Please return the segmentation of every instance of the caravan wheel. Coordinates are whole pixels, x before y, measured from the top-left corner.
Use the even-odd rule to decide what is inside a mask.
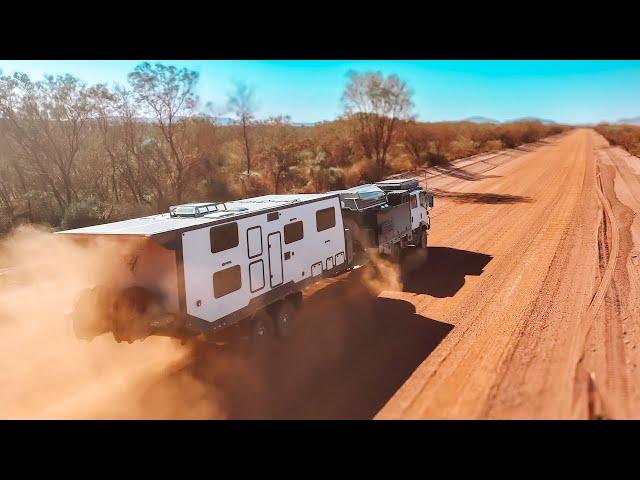
[[[251,320],[249,338],[252,346],[258,349],[264,349],[273,341],[273,322],[266,312],[262,311],[257,313]]]
[[[296,325],[296,308],[292,301],[285,299],[278,303],[272,312],[272,316],[276,334],[278,337],[285,338],[293,335]]]

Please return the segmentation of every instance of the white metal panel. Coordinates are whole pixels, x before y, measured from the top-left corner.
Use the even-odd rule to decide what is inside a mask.
[[[264,294],[272,289],[270,283],[268,238],[274,239],[279,236],[269,237],[274,233],[279,232],[282,245],[282,259],[287,252],[289,260],[281,260],[282,268],[281,272],[282,284],[293,282],[297,283],[316,274],[317,269],[312,271],[312,265],[321,261],[321,268],[325,265],[326,259],[345,251],[344,230],[338,197],[318,196],[317,201],[296,205],[286,204],[280,209],[278,218],[272,221],[267,221],[267,213],[260,213],[237,220],[239,241],[238,246],[225,251],[212,254],[210,246],[210,226],[183,233],[183,257],[187,313],[211,322],[248,305],[251,299]],[[242,283],[241,289],[217,299],[213,299],[213,273],[234,265],[241,265]],[[336,226],[318,233],[316,227],[316,211],[332,206],[335,207]],[[285,225],[296,221],[303,221],[304,237],[300,240],[286,245],[282,236]],[[255,234],[251,233],[247,236],[247,230],[259,225],[263,248],[261,254],[249,259],[249,243]],[[251,274],[257,275],[256,267],[249,266],[258,260],[262,260],[265,276],[265,287],[257,291],[252,287]],[[201,305],[197,306],[197,300],[201,300]]]
[[[420,191],[415,193],[418,201],[416,209],[412,209],[412,229],[416,229],[421,225],[428,225],[429,223],[428,212],[426,202],[426,195],[424,191]],[[421,200],[421,196],[423,197]]]
[[[424,208],[420,205],[419,196],[419,190],[411,193],[412,198],[415,203],[415,207],[411,209],[411,229],[414,230],[418,228],[423,221],[424,223],[426,216],[426,212]]]

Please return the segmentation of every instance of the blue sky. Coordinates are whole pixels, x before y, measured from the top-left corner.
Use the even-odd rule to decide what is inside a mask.
[[[526,116],[534,116],[570,123],[613,121],[627,117],[640,116],[640,61],[377,61],[373,60],[359,61],[291,61],[175,61],[163,60],[162,62],[188,67],[200,73],[198,93],[203,102],[210,101],[222,106],[235,81],[244,81],[254,87],[259,108],[257,114],[259,118],[282,114],[291,116],[293,121],[308,122],[332,119],[341,113],[340,97],[346,84],[348,70],[368,71],[373,70],[386,74],[397,73],[414,91],[415,115],[424,121],[458,120],[475,114],[503,120]],[[72,73],[89,83],[126,83],[126,75],[140,62],[136,61],[0,61],[0,69],[5,75],[21,70],[37,80],[45,74]]]

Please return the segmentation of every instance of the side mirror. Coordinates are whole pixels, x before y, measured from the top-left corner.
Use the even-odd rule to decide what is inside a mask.
[[[427,195],[428,207],[431,208],[433,208],[434,204],[434,198],[432,194],[430,193],[428,194]]]

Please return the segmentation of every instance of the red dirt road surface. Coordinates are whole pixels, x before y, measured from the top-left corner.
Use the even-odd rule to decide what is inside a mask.
[[[640,376],[638,372],[640,332],[640,218],[640,160],[609,146],[603,138],[591,130],[575,130],[565,136],[549,139],[522,155],[507,154],[480,161],[467,160],[429,179],[429,186],[437,191],[430,241],[438,271],[459,271],[465,274],[459,285],[448,285],[447,277],[428,280],[432,290],[405,285],[405,292],[386,293],[392,298],[410,301],[419,315],[452,325],[452,330],[384,406],[375,418],[636,418],[640,416]],[[455,256],[461,251],[476,261],[475,272],[471,261],[457,262]],[[428,267],[419,275],[430,275]]]

